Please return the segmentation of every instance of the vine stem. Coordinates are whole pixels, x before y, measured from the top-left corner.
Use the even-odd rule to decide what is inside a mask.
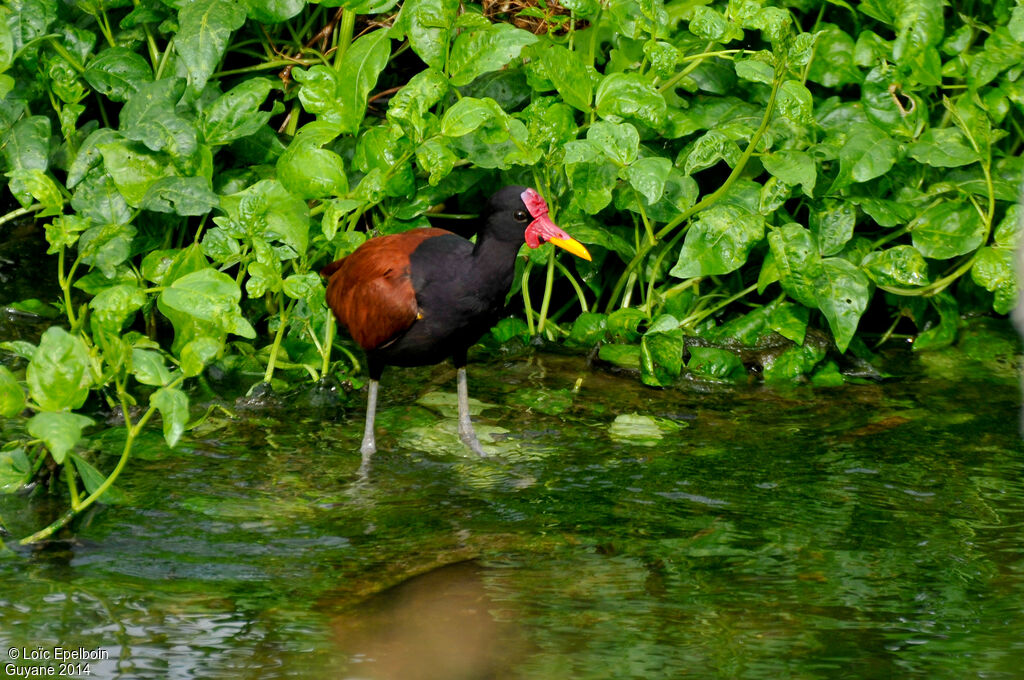
[[[288,316],[295,302],[293,299],[285,306],[280,315],[280,324],[275,335],[270,354],[264,378],[264,382],[269,383],[271,380],[276,367],[278,353],[288,321]]]
[[[34,204],[26,208],[20,208],[0,216],[0,225],[2,225],[24,215],[40,210],[44,207],[42,204]]]
[[[28,545],[45,539],[49,537],[72,521],[78,514],[90,506],[97,500],[111,487],[126,465],[130,457],[134,441],[148,421],[156,411],[156,407],[151,404],[143,415],[136,423],[132,424],[128,408],[127,398],[123,384],[118,383],[118,393],[124,414],[127,433],[125,444],[120,458],[114,469],[99,487],[80,502],[77,508],[73,508],[67,511],[56,520],[46,527],[20,540],[19,545]],[[180,375],[165,387],[169,389],[177,387],[184,381],[184,376]]]
[[[620,276],[613,289],[605,312],[609,313],[614,309],[615,303],[636,268],[659,240],[695,214],[715,203],[732,185],[739,177],[768,127],[782,80],[783,69],[780,68],[775,79],[762,121],[727,178],[719,188],[669,222],[655,234],[655,241],[646,240]]]
[[[546,270],[545,287],[541,305],[540,314],[537,328],[537,332],[542,334],[547,318],[553,285],[553,281],[555,266],[555,254],[553,246],[549,251],[549,256]]]

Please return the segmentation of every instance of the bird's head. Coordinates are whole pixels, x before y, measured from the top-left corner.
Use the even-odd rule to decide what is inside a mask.
[[[535,189],[518,186],[505,188],[492,197],[492,213],[503,224],[516,225],[514,228],[518,239],[520,234],[529,248],[536,248],[545,242],[549,242],[577,256],[590,261],[592,257],[584,246],[555,224],[549,216],[549,210],[546,202]]]

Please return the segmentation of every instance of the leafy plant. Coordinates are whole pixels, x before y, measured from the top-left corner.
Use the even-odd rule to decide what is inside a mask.
[[[223,369],[256,364],[269,384],[280,370],[320,380],[334,371],[358,374],[357,356],[334,335],[317,270],[322,263],[350,252],[370,234],[426,226],[427,216],[466,217],[441,210],[512,182],[534,185],[547,197],[556,220],[592,249],[594,263],[562,263],[550,248],[523,253],[512,299],[522,301],[521,317],[496,328],[497,340],[539,334],[582,347],[606,341],[600,356],[639,370],[646,384],[670,385],[684,372],[722,381],[746,375],[737,348],[781,336],[795,347],[764,365],[767,380],[788,380],[812,374],[818,384],[835,384],[835,364],[805,338],[812,327],[830,330],[837,353],[865,349],[862,321],[870,308],[882,341],[901,330],[919,350],[953,342],[961,314],[985,306],[1002,315],[1017,295],[1011,254],[1018,243],[1024,8],[1019,2],[969,3],[948,14],[940,3],[729,0],[702,4],[653,0],[576,0],[534,4],[497,22],[477,5],[444,0],[306,2],[302,0],[105,0],[67,5],[51,0],[13,0],[0,10],[0,143],[10,194],[18,203],[0,222],[31,219],[43,224],[57,275],[61,323],[46,330],[38,343],[3,343],[20,360],[0,369],[0,416],[26,419],[24,436],[5,445],[0,470],[5,489],[15,489],[47,468],[66,485],[70,511],[25,541],[44,539],[107,492],[130,457],[133,440],[157,413],[171,447],[189,427],[188,382],[214,363]],[[104,475],[75,448],[104,407],[122,417],[129,436],[116,466]]]

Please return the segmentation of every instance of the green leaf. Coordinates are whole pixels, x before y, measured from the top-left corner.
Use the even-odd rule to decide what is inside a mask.
[[[185,430],[189,415],[189,401],[187,395],[180,390],[175,388],[162,387],[151,396],[150,403],[159,410],[163,421],[163,431],[165,440],[172,449],[177,443]]]
[[[776,101],[776,109],[778,113],[798,125],[814,125],[812,94],[801,82],[794,80],[787,80],[781,84]]]
[[[847,186],[852,182],[866,182],[887,173],[895,164],[898,154],[898,147],[885,131],[870,123],[854,124],[847,134],[845,142],[839,151],[840,171],[831,188],[830,193]]]
[[[46,170],[49,161],[50,123],[46,116],[30,116],[18,120],[3,139],[2,152],[9,170]]]
[[[772,65],[756,59],[735,60],[734,67],[737,76],[745,80],[770,85],[773,83],[775,76],[775,71]]]
[[[821,255],[826,256],[834,255],[840,252],[853,236],[856,219],[856,208],[851,202],[827,199],[821,203],[821,209],[812,211],[810,222],[810,228],[816,239]]]
[[[1020,242],[1022,233],[1024,230],[1024,205],[1016,204],[1008,208],[1003,219],[999,223],[995,229],[994,240],[997,245],[1007,248],[1016,248]]]
[[[597,89],[595,103],[596,111],[601,118],[614,122],[629,120],[637,121],[654,129],[660,129],[665,122],[667,113],[667,104],[661,94],[643,77],[635,73],[612,73],[604,77]]]
[[[809,318],[809,309],[805,306],[789,302],[784,302],[777,305],[770,311],[768,321],[769,327],[784,337],[800,345],[803,345]]]
[[[10,450],[0,451],[0,493],[12,493],[18,490],[29,481],[32,470],[32,464],[21,447]]]
[[[726,274],[735,270],[744,264],[752,247],[764,237],[764,217],[748,212],[735,205],[719,203],[701,212],[698,219],[687,233],[677,263],[669,273],[673,276],[680,278]]]
[[[231,220],[250,234],[280,241],[291,249],[291,257],[297,257],[306,253],[309,237],[309,208],[305,201],[289,192],[281,183],[275,180],[263,180],[238,193],[221,197],[221,208]]]
[[[986,246],[980,249],[978,256],[971,269],[971,276],[973,281],[987,290],[994,293],[993,310],[999,314],[1006,314],[1013,310],[1018,301],[1018,287],[1015,272],[1014,251],[1005,248],[991,247]]]
[[[63,464],[68,453],[80,440],[82,429],[94,424],[93,420],[80,414],[65,412],[41,411],[30,418],[26,425],[27,432],[32,436],[43,441],[56,463]]]
[[[642,194],[648,202],[653,204],[661,198],[664,192],[666,182],[672,169],[672,162],[666,158],[650,157],[637,160],[622,171],[632,187]]]
[[[306,5],[305,0],[240,0],[249,18],[262,23],[275,24],[288,20],[298,14]]]
[[[152,70],[144,58],[135,52],[125,47],[112,47],[104,50],[89,62],[82,76],[94,90],[116,102],[126,102],[139,88],[141,84],[153,81]]]
[[[305,199],[314,199],[347,194],[349,186],[342,158],[335,151],[319,148],[335,139],[342,131],[338,124],[323,122],[312,122],[302,127],[277,162],[277,175],[282,185],[291,193]]]
[[[840,352],[845,352],[856,331],[860,319],[869,302],[871,289],[867,276],[858,268],[845,259],[839,258],[828,258],[821,261],[821,273],[816,282],[817,305],[828,321]]]
[[[324,116],[324,120],[339,123],[343,132],[353,134],[357,131],[364,116],[369,92],[372,91],[391,54],[391,43],[386,30],[380,29],[361,36],[351,44],[345,53],[337,70],[338,82],[341,86],[337,91],[337,102],[341,112],[337,119],[330,116]]]
[[[256,338],[256,333],[242,315],[238,305],[241,295],[241,290],[232,278],[211,268],[205,268],[178,278],[168,287],[161,292],[158,303],[163,311],[165,307],[198,320],[208,322],[228,333],[232,333],[248,338]]]
[[[579,110],[586,112],[590,112],[593,95],[593,79],[580,57],[579,52],[569,50],[562,46],[549,44],[539,51],[541,63],[544,69],[544,74],[554,87],[565,103]]]
[[[0,416],[10,418],[17,416],[24,410],[26,403],[26,399],[24,391],[19,382],[7,367],[0,365]]]
[[[693,374],[706,379],[721,381],[736,381],[742,379],[746,376],[746,371],[739,356],[728,350],[711,347],[689,347],[690,358],[686,365],[687,369]]]
[[[694,8],[689,24],[689,29],[692,34],[704,40],[715,43],[726,43],[736,40],[742,40],[744,35],[742,30],[716,10],[706,6],[700,5]]]
[[[285,294],[294,299],[312,301],[322,300],[324,292],[324,288],[322,280],[317,274],[308,273],[306,274],[293,274],[284,279],[282,288]]]
[[[781,150],[761,157],[762,163],[767,171],[780,180],[792,186],[801,185],[805,194],[812,197],[817,177],[817,167],[810,155],[804,151],[790,150]]]
[[[986,228],[976,209],[969,203],[949,201],[936,204],[925,211],[920,217],[911,231],[913,245],[925,257],[940,259],[948,259],[974,251],[983,244]]]
[[[429,184],[434,187],[443,179],[450,174],[460,159],[445,140],[436,137],[427,140],[416,149],[416,159],[420,168],[429,173]]]
[[[201,374],[206,364],[218,356],[223,349],[224,345],[220,339],[206,336],[201,336],[186,343],[180,353],[180,366],[185,376],[192,377]]]
[[[57,411],[80,408],[84,403],[93,384],[92,365],[86,345],[78,336],[72,335],[60,327],[51,326],[43,334],[26,371],[26,380],[30,397],[43,411]]]
[[[717,130],[710,130],[698,138],[680,154],[681,159],[685,154],[684,172],[689,175],[712,166],[723,160],[730,166],[735,166],[742,154],[737,144],[721,131]]]
[[[632,344],[602,344],[599,349],[598,354],[599,359],[610,363],[626,370],[640,371],[641,351],[639,346]]]
[[[117,266],[126,261],[131,255],[131,250],[136,230],[134,226],[126,224],[105,224],[87,229],[81,236],[78,243],[79,253],[83,262],[99,269],[107,279],[115,277]]]
[[[144,197],[151,186],[159,179],[175,175],[176,171],[166,155],[154,153],[141,144],[130,142],[116,141],[98,147],[104,162],[104,167],[114,182],[119,192],[131,207],[140,207]]]
[[[412,77],[391,99],[387,112],[387,119],[402,126],[410,137],[420,141],[425,138],[429,120],[434,117],[427,112],[443,98],[449,91],[448,79],[438,69],[428,68]]]
[[[798,381],[804,379],[825,356],[826,352],[825,348],[813,343],[808,345],[791,347],[778,355],[770,356],[765,360],[763,376],[766,383],[784,383]]]
[[[946,290],[928,300],[940,315],[940,322],[936,325],[932,325],[918,335],[914,340],[912,347],[913,351],[922,351],[944,347],[954,343],[959,328],[960,318],[957,302]]]
[[[44,171],[36,169],[20,169],[6,174],[10,180],[8,186],[9,190],[24,208],[28,208],[35,203],[41,204],[44,209],[37,211],[36,216],[40,218],[61,215],[64,204],[64,197],[57,185]]]
[[[146,304],[147,297],[143,289],[136,285],[118,284],[104,289],[89,301],[89,307],[93,313],[93,318],[98,322],[107,326],[116,332],[120,331],[125,321]]]
[[[468,97],[464,97],[458,101],[447,110],[441,120],[441,134],[448,137],[460,137],[474,131],[486,122],[495,117],[495,106],[492,100],[484,100]]]
[[[464,31],[457,36],[452,46],[448,66],[451,84],[456,87],[467,85],[482,74],[502,68],[510,61],[518,56],[523,47],[537,42],[537,37],[510,24],[496,23],[482,29]]]
[[[670,315],[665,314],[658,317],[644,334],[641,340],[641,379],[645,384],[653,386],[669,386],[680,374],[683,364],[682,357],[684,346],[683,332],[678,321]]]
[[[620,165],[628,165],[636,159],[639,146],[639,135],[635,127],[628,123],[613,123],[605,121],[597,121],[591,125],[587,132],[586,139],[596,148],[603,152],[605,156]],[[567,162],[573,162],[567,157]]]
[[[881,251],[875,251],[868,254],[861,263],[861,267],[878,285],[895,287],[908,286],[925,286],[929,281],[927,262],[918,250],[912,246],[906,245],[900,245]]]
[[[123,135],[130,140],[140,142],[153,151],[165,151],[177,160],[191,157],[199,148],[197,129],[191,121],[177,114],[175,107],[184,89],[184,83],[179,79],[163,79],[141,85],[121,110],[119,127]],[[194,5],[206,0],[194,0]]]
[[[272,83],[264,78],[253,78],[247,80],[218,97],[205,112],[201,127],[205,141],[212,145],[220,145],[255,134],[266,125],[271,116],[271,112],[258,110],[272,89]]]
[[[401,12],[393,27],[394,37],[407,36],[412,49],[428,66],[441,70],[445,70],[445,58],[454,26],[458,9],[460,5],[459,0],[407,0],[403,4]]]
[[[935,167],[958,167],[978,161],[979,157],[976,151],[969,145],[962,132],[955,128],[933,128],[924,132],[918,141],[908,146],[908,155],[919,162]]]
[[[192,0],[180,8],[178,18],[179,28],[174,40],[175,50],[187,69],[191,87],[198,91],[204,87],[224,55],[232,32],[242,26],[246,17],[245,11],[240,4],[232,0]]]
[[[80,456],[72,452],[70,458],[79,474],[86,491],[90,495],[98,490],[108,478]],[[125,499],[123,493],[111,484],[100,497],[105,503],[112,504],[123,503]]]
[[[566,341],[569,345],[580,347],[592,347],[605,339],[607,326],[607,315],[591,312],[583,312],[575,320]]]
[[[220,198],[211,190],[209,180],[202,176],[188,177],[174,177],[160,178],[149,186],[140,204],[141,208],[158,212],[176,214],[182,216],[198,216],[205,215],[218,206]]]
[[[785,292],[803,305],[813,308],[817,307],[816,281],[821,274],[821,261],[817,244],[812,233],[797,223],[789,223],[773,230],[767,235],[772,257],[771,263]],[[765,268],[769,265],[766,259]]]
[[[170,382],[171,374],[165,364],[163,355],[157,351],[135,348],[132,351],[132,367],[131,372],[140,383],[153,386],[163,386]]]

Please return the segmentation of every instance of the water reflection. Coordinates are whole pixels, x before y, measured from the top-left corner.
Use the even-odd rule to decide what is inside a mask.
[[[457,439],[442,431],[436,441],[410,435],[439,417],[415,402],[448,368],[409,371],[413,383],[395,386],[393,404],[383,411],[378,454],[371,474],[358,482],[361,409],[349,421],[323,422],[272,409],[238,422],[214,422],[185,448],[138,458],[121,480],[129,505],[100,508],[78,527],[77,537],[0,562],[0,646],[73,644],[112,650],[101,678],[492,678],[526,680],[617,678],[1020,677],[1024,630],[1024,448],[1016,433],[1017,374],[1002,364],[982,364],[961,353],[898,358],[922,373],[887,382],[820,390],[807,387],[651,390],[631,380],[594,371],[576,394],[568,391],[584,366],[576,357],[546,357],[528,365],[480,365],[478,397],[495,406],[481,413],[481,424],[509,429],[492,461],[466,458]],[[609,432],[619,414],[686,415],[686,427],[660,433],[654,447]],[[2,496],[0,514],[20,534],[57,510],[17,496]],[[539,390],[563,391],[555,416],[522,408]]]
[[[349,662],[346,678],[373,678],[377,680],[469,680],[510,677],[524,651],[524,639],[515,624],[496,620],[491,613],[493,606],[479,565],[473,562],[464,562],[439,568],[409,580],[348,609],[332,621],[333,636]],[[332,604],[328,601],[320,604],[329,609]]]

